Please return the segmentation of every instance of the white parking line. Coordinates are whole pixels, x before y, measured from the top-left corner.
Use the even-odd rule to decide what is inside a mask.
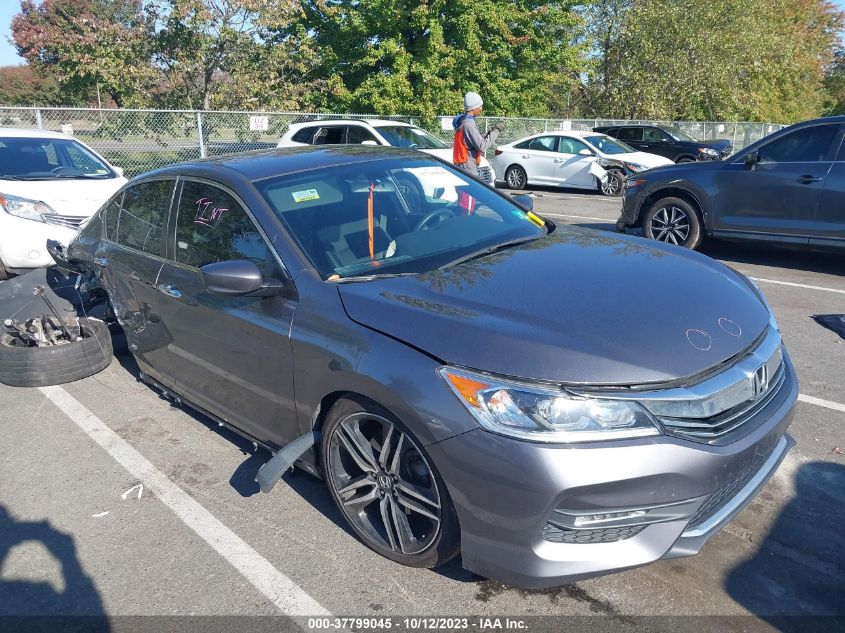
[[[193,531],[220,555],[285,614],[290,616],[331,615],[327,610],[289,578],[281,572],[177,485],[170,480],[140,453],[60,386],[38,388],[42,393],[85,433],[131,474],[143,483]]]
[[[755,281],[780,285],[795,287],[807,289],[823,291],[845,294],[845,290],[812,285],[803,284],[767,279],[766,278],[750,277]]]
[[[845,405],[838,403],[814,397],[803,394],[799,394],[798,399],[799,401],[845,413]]]

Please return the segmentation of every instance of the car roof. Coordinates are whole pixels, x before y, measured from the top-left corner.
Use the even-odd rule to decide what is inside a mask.
[[[15,138],[45,138],[66,139],[70,139],[73,137],[60,133],[47,130],[18,128],[0,127],[0,137]]]
[[[324,124],[329,125],[367,124],[373,127],[393,126],[412,127],[418,127],[414,125],[403,121],[380,119],[319,119],[317,120],[306,121],[291,124],[288,129],[291,129]]]
[[[231,154],[174,164],[143,174],[143,177],[158,176],[195,175],[208,174],[215,171],[228,172],[229,177],[235,172],[244,179],[252,181],[322,168],[388,159],[401,160],[438,160],[431,156],[414,150],[381,146],[355,145],[323,145],[319,146],[307,146],[287,147]]]

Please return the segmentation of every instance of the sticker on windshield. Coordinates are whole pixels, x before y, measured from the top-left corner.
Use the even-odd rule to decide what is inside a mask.
[[[307,190],[299,191],[292,192],[292,196],[295,202],[299,203],[314,200],[319,200],[320,197],[316,189],[311,189]]]

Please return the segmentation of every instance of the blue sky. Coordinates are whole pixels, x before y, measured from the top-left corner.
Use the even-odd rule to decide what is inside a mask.
[[[10,27],[12,17],[20,11],[20,7],[19,0],[0,0],[0,66],[14,65],[23,63],[23,59],[18,56],[14,47],[9,41],[11,32]],[[845,0],[836,0],[836,3],[845,11]]]

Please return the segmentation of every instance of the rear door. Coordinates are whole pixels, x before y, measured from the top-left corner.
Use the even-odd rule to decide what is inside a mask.
[[[267,298],[213,295],[206,291],[200,271],[200,266],[225,260],[246,259],[256,263],[266,279],[287,279],[282,266],[246,207],[232,191],[219,184],[204,180],[184,179],[180,187],[174,231],[175,242],[156,286],[163,304],[162,313],[171,335],[170,360],[176,380],[176,390],[194,404],[261,440],[281,446],[297,438],[293,391],[293,368],[289,333],[297,300],[291,282],[288,295]]]
[[[640,126],[632,126],[630,127],[623,127],[619,128],[616,138],[628,145],[640,151],[643,151],[644,144],[643,139],[643,128]]]
[[[845,144],[841,139],[840,132],[840,140],[834,143],[840,147],[825,181],[819,204],[815,211],[810,238],[810,245],[829,246],[845,248]]]
[[[165,386],[173,387],[167,351],[171,336],[161,317],[162,295],[157,290],[158,277],[164,263],[164,232],[177,181],[172,178],[158,178],[144,181],[127,187],[123,193],[112,199],[105,210],[106,234],[95,253],[94,262],[103,287],[107,290],[115,313],[126,334],[128,344],[138,363],[140,369]]]
[[[642,141],[636,147],[642,151],[667,157],[674,160],[673,152],[671,148],[674,142],[668,134],[656,127],[650,126],[646,126],[642,128]]]
[[[717,173],[713,218],[713,227],[715,232],[728,236],[734,235],[802,244],[807,244],[815,220],[819,212],[821,196],[827,176],[831,169],[836,151],[835,141],[839,139],[841,125],[828,123],[803,127],[771,141],[759,147],[760,161],[750,170],[745,165],[745,152]]]
[[[519,163],[525,168],[529,181],[539,183],[552,184],[556,183],[557,151],[558,136],[552,135],[534,137],[515,146],[518,152],[516,156]]]
[[[555,178],[558,185],[582,188],[586,187],[593,188],[596,184],[590,172],[590,167],[596,159],[593,151],[583,142],[579,139],[567,136],[559,136],[556,163]],[[586,148],[592,155],[586,156],[578,153]]]

